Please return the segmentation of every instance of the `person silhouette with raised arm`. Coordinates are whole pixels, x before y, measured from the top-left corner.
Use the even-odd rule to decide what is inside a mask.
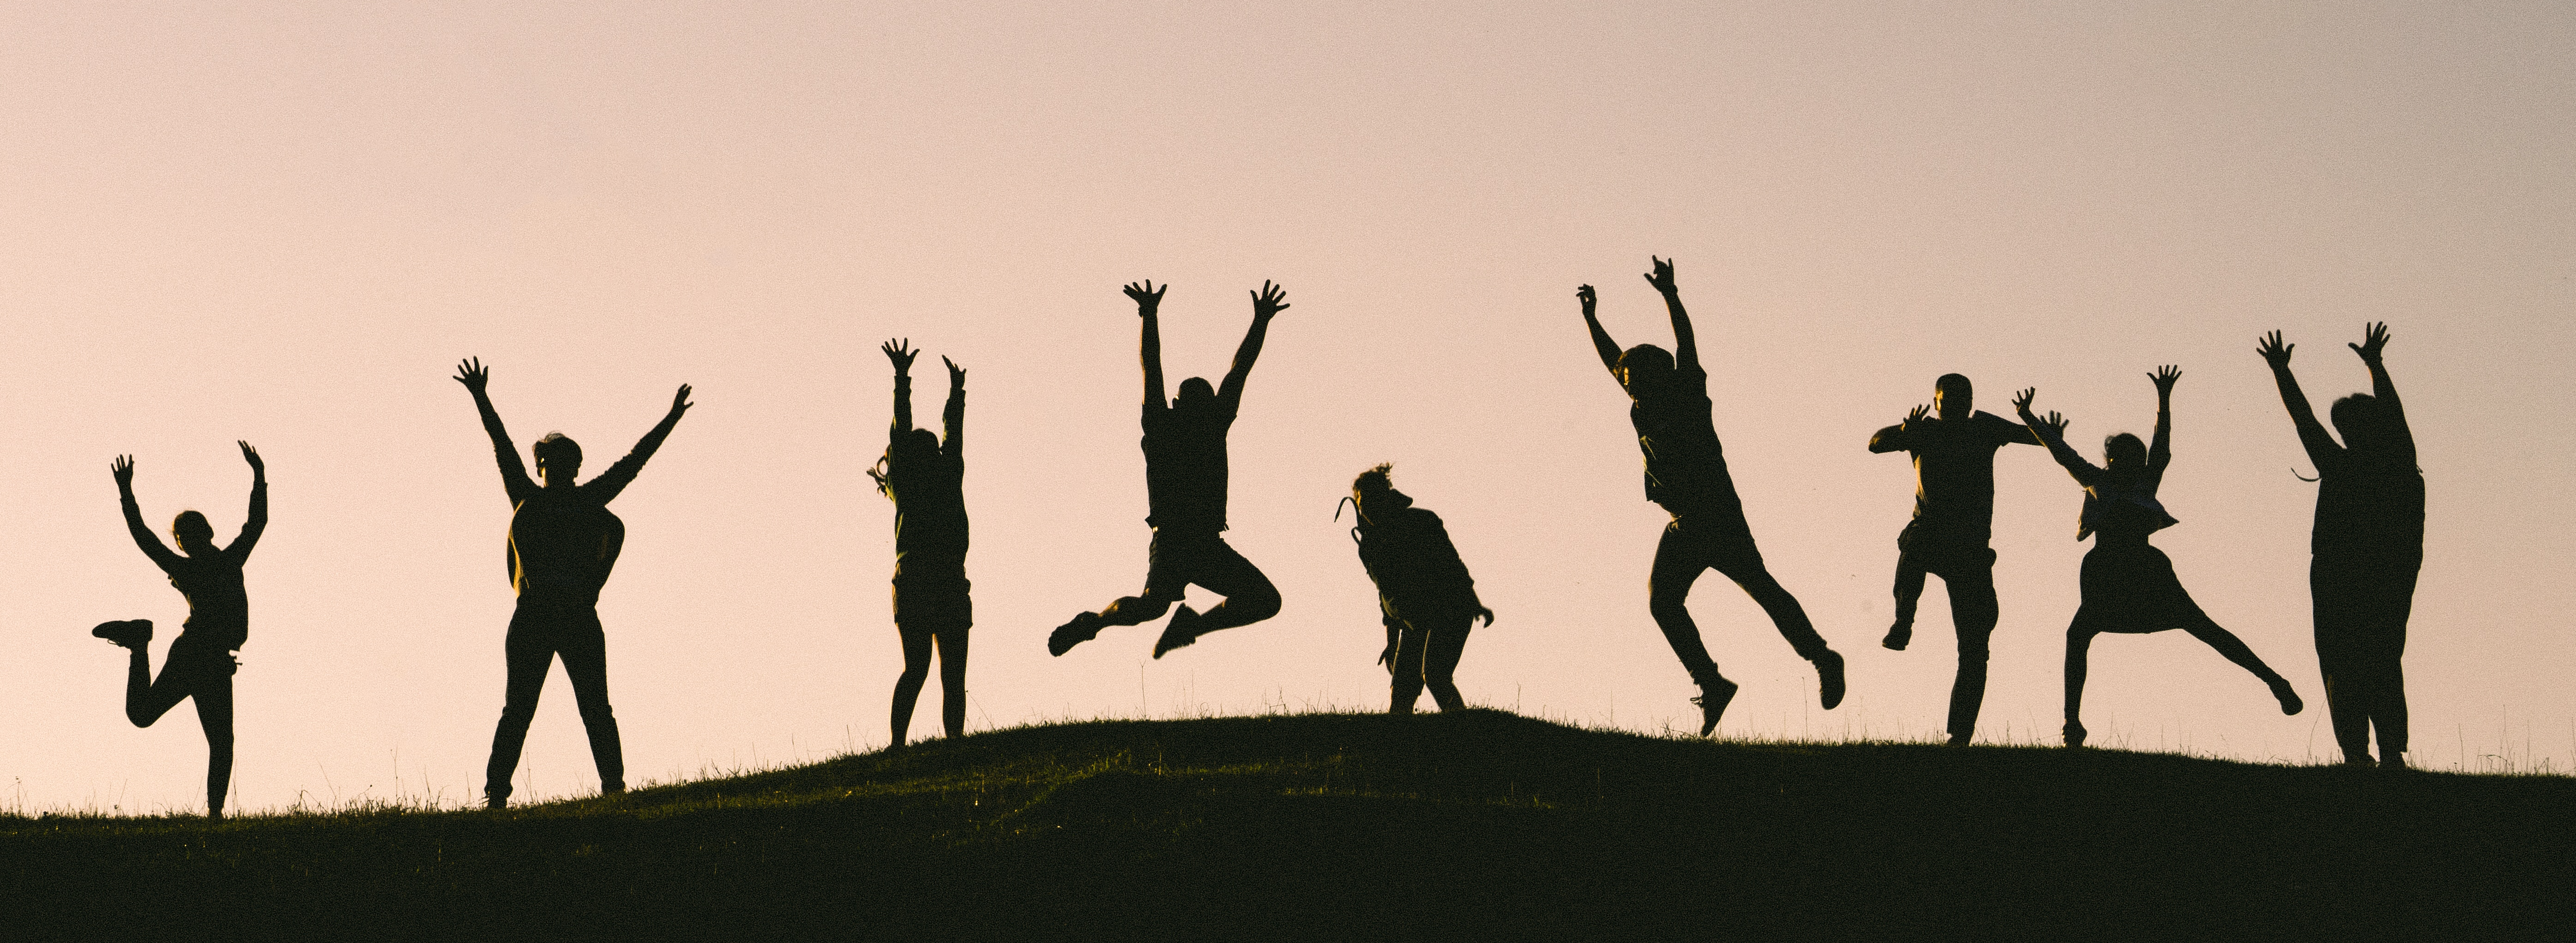
[[[896,504],[896,560],[892,591],[894,615],[905,665],[895,684],[891,712],[892,745],[902,747],[936,646],[941,669],[943,726],[949,738],[963,736],[967,699],[965,680],[972,615],[971,588],[964,569],[970,531],[962,496],[962,428],[965,406],[964,369],[943,357],[951,383],[943,414],[946,442],[929,430],[913,427],[908,369],[919,352],[891,339],[880,347],[894,366],[894,412],[886,451],[869,474],[881,492]]]
[[[1462,710],[1466,706],[1453,681],[1454,672],[1476,618],[1491,626],[1495,614],[1478,600],[1473,581],[1437,514],[1414,505],[1413,499],[1392,487],[1387,463],[1361,473],[1353,482],[1351,499],[1358,519],[1351,531],[1364,567],[1377,587],[1387,642],[1378,660],[1392,671],[1391,714],[1409,715],[1426,685],[1442,711]]]
[[[518,600],[505,639],[507,674],[505,701],[487,768],[486,805],[502,809],[512,792],[511,775],[517,766],[547,673],[560,655],[590,742],[604,794],[624,791],[622,745],[609,701],[603,632],[595,604],[622,548],[625,525],[605,507],[629,485],[689,408],[690,385],[680,385],[665,416],[626,456],[587,483],[575,484],[583,454],[575,441],[556,431],[532,446],[542,487],[530,478],[488,396],[489,371],[476,358],[461,362],[455,379],[470,392],[493,446],[506,493],[514,509],[508,533],[506,562]]]
[[[2320,483],[2312,533],[2311,594],[2315,641],[2336,739],[2347,764],[2369,764],[2371,730],[2376,727],[2382,767],[2404,768],[2409,736],[2402,660],[2413,595],[2422,562],[2426,493],[2409,424],[2382,359],[2390,335],[2384,323],[2371,323],[2362,343],[2350,344],[2372,375],[2373,393],[2351,395],[2332,403],[2330,417],[2343,440],[2340,445],[2318,422],[2289,367],[2293,347],[2275,330],[2258,343]]]
[[[159,678],[151,677],[148,650],[155,628],[149,619],[104,622],[91,633],[129,650],[125,712],[136,727],[149,727],[181,701],[192,698],[209,748],[206,787],[209,818],[222,819],[235,755],[233,675],[240,669],[236,655],[247,638],[247,598],[242,568],[268,524],[268,506],[263,459],[248,442],[237,443],[254,474],[245,523],[234,541],[220,549],[213,544],[214,530],[203,513],[189,509],[175,516],[171,531],[180,552],[174,553],[145,525],[132,489],[133,457],[121,455],[110,464],[130,536],[188,602],[189,614],[178,637],[168,648]]]
[[[2268,667],[2244,642],[2208,617],[2179,582],[2168,556],[2148,542],[2153,532],[2178,523],[2155,497],[2170,459],[2170,397],[2181,371],[2169,364],[2150,374],[2159,398],[2153,446],[2143,444],[2131,433],[2117,433],[2105,439],[2105,465],[2097,468],[2064,443],[2067,420],[2054,411],[2042,419],[2031,412],[2036,388],[2026,388],[2013,399],[2018,415],[2085,491],[2077,538],[2093,537],[2095,547],[2084,556],[2080,575],[2081,601],[2066,633],[2064,741],[2068,747],[2081,746],[2088,734],[2079,719],[2089,646],[2096,635],[2106,632],[2139,634],[2181,628],[2266,683],[2286,716],[2299,713],[2304,705],[2287,680]]]
[[[1904,422],[1879,430],[1868,443],[1871,453],[1909,452],[1918,480],[1913,517],[1899,535],[1895,587],[1895,619],[1882,644],[1893,651],[1906,649],[1927,575],[1941,575],[1949,595],[1959,663],[1950,700],[1947,729],[1953,746],[1971,741],[1986,685],[1990,637],[2000,615],[1992,574],[1996,554],[1989,546],[1993,505],[1993,464],[1996,451],[2009,443],[2038,444],[2027,427],[1973,408],[1973,388],[1968,378],[1952,372],[1936,379],[1932,406],[1914,406]]]
[[[1676,338],[1673,353],[1645,343],[1622,351],[1598,322],[1593,286],[1581,285],[1576,292],[1596,354],[1631,400],[1630,416],[1644,457],[1645,496],[1672,514],[1655,553],[1649,584],[1649,609],[1655,621],[1703,694],[1692,701],[1701,708],[1703,737],[1713,730],[1739,686],[1720,675],[1685,605],[1689,590],[1704,570],[1715,569],[1736,583],[1760,605],[1795,651],[1814,665],[1820,679],[1820,701],[1825,710],[1838,706],[1845,694],[1844,661],[1815,630],[1800,604],[1769,572],[1751,534],[1714,428],[1706,373],[1699,360],[1691,324],[1679,296],[1672,262],[1652,257],[1653,270],[1645,276],[1665,299]]]
[[[1238,413],[1244,384],[1260,352],[1272,318],[1286,307],[1284,288],[1267,283],[1252,295],[1254,318],[1219,388],[1196,376],[1181,382],[1178,396],[1166,403],[1160,357],[1157,310],[1166,288],[1147,282],[1125,285],[1125,294],[1136,302],[1142,324],[1140,350],[1144,380],[1141,447],[1146,456],[1151,537],[1147,582],[1141,595],[1119,598],[1097,613],[1079,613],[1051,633],[1047,648],[1058,657],[1106,627],[1142,624],[1157,618],[1183,597],[1187,585],[1196,584],[1224,596],[1226,600],[1203,614],[1182,603],[1152,649],[1155,659],[1214,631],[1250,624],[1276,615],[1282,599],[1264,574],[1224,541],[1228,477],[1227,434]]]

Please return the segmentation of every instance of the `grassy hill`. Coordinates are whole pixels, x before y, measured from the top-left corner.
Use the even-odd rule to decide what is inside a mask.
[[[236,819],[0,817],[0,937],[130,938],[150,931],[342,938],[1496,938],[2514,938],[2576,933],[2576,780],[2265,766],[2121,751],[1879,744],[1785,745],[1676,740],[1578,729],[1489,710],[1406,718],[1342,714],[1068,724],[991,732],[772,772],[491,813],[397,811]]]

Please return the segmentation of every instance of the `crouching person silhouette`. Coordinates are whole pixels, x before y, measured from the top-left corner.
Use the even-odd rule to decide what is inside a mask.
[[[1097,613],[1080,613],[1053,631],[1047,645],[1057,657],[1109,626],[1138,625],[1160,617],[1195,583],[1226,597],[1224,602],[1202,614],[1182,603],[1153,647],[1155,658],[1211,632],[1264,620],[1279,612],[1281,597],[1267,576],[1223,540],[1228,486],[1227,435],[1238,414],[1245,382],[1259,354],[1272,318],[1287,307],[1283,289],[1268,283],[1252,294],[1254,318],[1220,387],[1213,388],[1201,377],[1182,381],[1178,396],[1166,402],[1159,348],[1158,309],[1164,290],[1148,281],[1124,287],[1142,320],[1140,349],[1144,380],[1141,445],[1146,457],[1151,538],[1147,582],[1141,595],[1119,598]]]
[[[2374,392],[2345,397],[2332,404],[2330,418],[2344,439],[2339,445],[2317,420],[2289,367],[2293,347],[2276,330],[2258,343],[2258,351],[2271,367],[2282,398],[2321,483],[2314,517],[2310,580],[2315,641],[2335,736],[2347,763],[2369,764],[2371,731],[2376,728],[2382,766],[2402,769],[2408,744],[2408,715],[2401,660],[2423,553],[2426,492],[2407,418],[2381,357],[2390,334],[2384,324],[2368,325],[2363,343],[2349,345],[2369,369]]]
[[[896,504],[896,563],[892,590],[895,622],[900,636],[904,666],[894,688],[891,712],[892,746],[903,746],[936,647],[941,669],[943,725],[948,737],[962,737],[967,705],[965,679],[973,605],[964,566],[968,543],[968,520],[962,498],[962,427],[965,405],[964,370],[945,358],[951,385],[943,413],[946,439],[912,425],[909,367],[918,353],[905,342],[887,341],[881,348],[895,368],[894,411],[887,448],[877,467],[868,471],[882,493]]]
[[[1707,373],[1698,358],[1692,326],[1678,294],[1672,262],[1656,258],[1646,278],[1664,298],[1675,335],[1674,352],[1644,344],[1622,351],[1597,320],[1593,286],[1580,285],[1577,294],[1590,338],[1602,363],[1631,400],[1630,416],[1645,462],[1645,496],[1673,515],[1658,544],[1649,579],[1649,611],[1702,694],[1692,700],[1702,709],[1701,735],[1711,733],[1739,686],[1720,675],[1685,604],[1692,585],[1712,568],[1736,583],[1764,610],[1785,640],[1819,672],[1821,707],[1835,709],[1845,696],[1844,661],[1817,632],[1800,604],[1768,570],[1751,533],[1713,425]]]
[[[553,432],[532,447],[543,487],[531,480],[487,394],[489,371],[474,358],[461,363],[455,379],[469,390],[491,441],[513,513],[508,533],[507,566],[518,598],[505,641],[507,676],[504,706],[487,768],[486,805],[494,809],[504,807],[546,675],[560,655],[587,732],[604,794],[624,791],[622,747],[608,697],[603,633],[595,603],[623,545],[624,524],[604,506],[630,484],[689,407],[690,386],[680,386],[665,417],[623,458],[589,482],[575,485],[583,453],[573,440]]]
[[[226,547],[215,547],[212,527],[202,513],[188,509],[175,517],[171,532],[181,551],[173,554],[144,523],[131,485],[135,467],[131,456],[119,456],[111,465],[129,534],[186,599],[190,610],[179,637],[170,645],[158,680],[151,677],[148,650],[155,628],[150,620],[111,621],[93,628],[93,634],[129,650],[125,708],[128,719],[139,728],[152,725],[180,701],[192,698],[209,748],[206,787],[209,818],[222,818],[234,759],[234,675],[238,670],[237,654],[247,636],[247,600],[242,567],[264,531],[268,516],[264,462],[251,444],[239,442],[242,455],[254,473],[246,520],[237,538]]]
[[[2125,432],[2105,440],[2105,465],[2097,468],[2064,443],[2066,420],[2054,411],[2041,419],[2030,410],[2036,388],[2022,390],[2013,400],[2020,417],[2085,491],[2077,538],[2093,537],[2095,544],[2082,561],[2080,605],[2066,633],[2064,739],[2067,746],[2081,746],[2087,735],[2079,714],[2092,638],[2101,633],[2149,633],[2180,627],[2265,683],[2285,714],[2298,714],[2304,706],[2287,681],[2258,658],[2244,642],[2209,618],[2182,587],[2167,555],[2147,542],[2153,532],[2178,523],[2155,497],[2171,457],[2169,399],[2180,370],[2168,365],[2149,375],[2157,390],[2159,406],[2152,447]]]
[[[1409,715],[1426,685],[1442,711],[1461,710],[1466,706],[1452,679],[1474,621],[1480,618],[1490,627],[1495,615],[1478,600],[1472,579],[1436,514],[1414,505],[1411,498],[1391,486],[1388,464],[1380,464],[1354,479],[1351,498],[1359,520],[1351,530],[1362,564],[1378,588],[1387,642],[1378,660],[1392,671],[1391,714]]]

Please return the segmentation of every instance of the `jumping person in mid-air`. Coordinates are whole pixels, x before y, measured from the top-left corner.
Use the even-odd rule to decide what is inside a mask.
[[[1220,387],[1213,388],[1201,377],[1182,381],[1178,396],[1167,402],[1160,359],[1157,310],[1164,291],[1149,281],[1124,287],[1141,316],[1141,355],[1143,374],[1142,448],[1146,458],[1152,539],[1146,584],[1141,595],[1119,598],[1097,613],[1080,613],[1052,632],[1047,647],[1057,656],[1094,637],[1103,627],[1141,624],[1156,619],[1181,598],[1188,584],[1198,584],[1227,598],[1203,614],[1181,604],[1152,649],[1157,658],[1208,633],[1261,621],[1279,612],[1280,596],[1268,578],[1224,541],[1228,472],[1226,436],[1237,415],[1245,382],[1259,354],[1272,318],[1287,307],[1283,288],[1267,283],[1253,295],[1253,320]]]
[[[1387,645],[1378,660],[1392,671],[1391,714],[1410,715],[1426,684],[1442,712],[1466,707],[1452,679],[1467,637],[1479,617],[1490,627],[1495,615],[1478,600],[1473,581],[1438,516],[1391,486],[1388,465],[1382,464],[1360,474],[1353,482],[1352,499],[1358,519],[1351,531],[1362,562],[1378,589]]]
[[[469,358],[454,378],[469,390],[491,441],[513,512],[508,535],[507,564],[518,599],[505,642],[507,669],[505,703],[487,768],[486,805],[501,809],[512,792],[511,782],[548,670],[560,655],[588,736],[604,794],[624,791],[622,747],[608,697],[603,631],[596,612],[597,598],[623,546],[624,524],[605,508],[633,480],[689,407],[690,386],[680,386],[665,417],[623,458],[588,483],[574,484],[583,457],[578,444],[559,433],[551,433],[532,446],[542,486],[531,480],[487,394],[489,369]]]
[[[2382,766],[2403,768],[2408,719],[2401,662],[2413,595],[2422,561],[2426,495],[2409,424],[2381,357],[2390,335],[2384,323],[2368,325],[2363,343],[2350,345],[2370,371],[2374,393],[2347,396],[2333,403],[2329,416],[2343,439],[2341,445],[2319,424],[2289,367],[2292,349],[2276,330],[2259,342],[2258,351],[2271,367],[2282,398],[2321,482],[2312,532],[2311,592],[2314,635],[2335,735],[2347,763],[2368,764],[2372,728],[2376,728]]]
[[[1644,455],[1646,496],[1673,515],[1657,547],[1650,579],[1650,613],[1701,690],[1702,736],[1711,733],[1738,686],[1720,675],[1685,605],[1689,590],[1704,570],[1712,568],[1739,584],[1765,611],[1796,652],[1819,671],[1821,706],[1832,710],[1845,694],[1844,661],[1815,630],[1797,600],[1768,571],[1752,537],[1713,426],[1712,405],[1690,322],[1678,295],[1672,263],[1656,257],[1646,279],[1664,296],[1677,341],[1673,353],[1648,344],[1621,350],[1597,321],[1594,288],[1583,284],[1577,292],[1591,339],[1601,361],[1631,399],[1631,419]]]
[[[2100,633],[2148,633],[2180,627],[2267,684],[2285,714],[2299,714],[2304,704],[2285,679],[2266,665],[2244,642],[2208,617],[2181,586],[2168,556],[2147,541],[2153,532],[2177,523],[2155,497],[2170,459],[2170,398],[2180,370],[2170,365],[2151,373],[2159,403],[2153,446],[2144,445],[2133,434],[2119,433],[2105,439],[2105,466],[2094,467],[2064,442],[2067,420],[2054,411],[2042,419],[2031,412],[2036,389],[2025,389],[2013,399],[2019,416],[2086,492],[2076,539],[2092,536],[2095,544],[2081,562],[2081,602],[2066,633],[2064,740],[2067,746],[2082,746],[2087,734],[2079,718],[2090,642]]]
[[[1986,685],[1989,641],[2000,614],[1993,582],[1994,551],[1989,547],[1993,506],[1993,460],[1997,450],[2011,443],[2038,444],[2027,427],[1973,408],[1973,389],[1967,377],[1953,373],[1936,379],[1932,407],[1915,406],[1904,422],[1878,431],[1868,443],[1872,453],[1906,451],[1913,457],[1918,483],[1913,517],[1899,535],[1895,587],[1895,619],[1882,645],[1900,651],[1908,646],[1918,603],[1928,575],[1940,575],[1946,584],[1957,642],[1958,666],[1951,696],[1947,728],[1952,745],[1970,742]]]
[[[173,554],[145,524],[132,489],[134,466],[131,456],[119,456],[111,465],[129,535],[188,601],[189,615],[178,638],[170,645],[157,681],[151,675],[147,647],[155,631],[151,620],[114,621],[97,625],[92,634],[129,650],[125,711],[136,727],[149,727],[182,700],[192,698],[209,748],[206,788],[209,818],[222,818],[234,759],[234,676],[239,667],[236,655],[247,637],[247,601],[242,567],[267,526],[268,506],[263,460],[248,442],[238,442],[243,456],[254,472],[246,520],[236,540],[220,549],[213,544],[214,531],[204,515],[194,510],[183,511],[173,520],[172,535],[181,551]]]
[[[892,746],[902,746],[936,646],[941,668],[943,728],[951,738],[963,736],[967,696],[965,680],[973,604],[964,566],[968,545],[968,519],[962,499],[962,427],[965,405],[964,370],[945,358],[951,385],[943,412],[945,441],[929,430],[913,427],[908,369],[918,353],[905,342],[887,341],[881,348],[894,366],[894,410],[888,445],[877,467],[868,471],[881,492],[896,504],[896,562],[893,580],[894,617],[905,665],[895,684],[891,711]]]

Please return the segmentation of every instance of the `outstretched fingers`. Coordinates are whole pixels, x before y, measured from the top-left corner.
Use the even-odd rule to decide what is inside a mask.
[[[1653,267],[1651,271],[1644,276],[1658,291],[1671,291],[1676,289],[1674,262],[1650,255]]]
[[[2258,338],[2257,352],[2272,366],[2285,366],[2290,362],[2295,345],[2285,343],[2282,332],[2276,329]]]
[[[672,415],[676,416],[683,413],[693,405],[689,400],[692,390],[691,386],[687,384],[681,384],[675,394],[670,411]]]
[[[2035,399],[2036,389],[2032,386],[2018,392],[2011,398],[2017,412],[2028,413],[2031,405]]]
[[[2148,375],[2160,394],[2170,392],[2181,374],[2178,366],[2169,364],[2160,367]]]
[[[1291,305],[1285,301],[1284,286],[1275,285],[1266,279],[1260,291],[1251,293],[1257,315],[1266,316],[1274,315],[1279,311],[1287,309]]]
[[[471,390],[481,391],[488,381],[489,370],[475,357],[470,357],[459,362],[457,375],[453,378]]]
[[[2348,344],[2355,352],[2366,360],[2376,360],[2391,337],[2389,330],[2384,322],[2371,322],[2367,325],[2364,342],[2357,344]]]

